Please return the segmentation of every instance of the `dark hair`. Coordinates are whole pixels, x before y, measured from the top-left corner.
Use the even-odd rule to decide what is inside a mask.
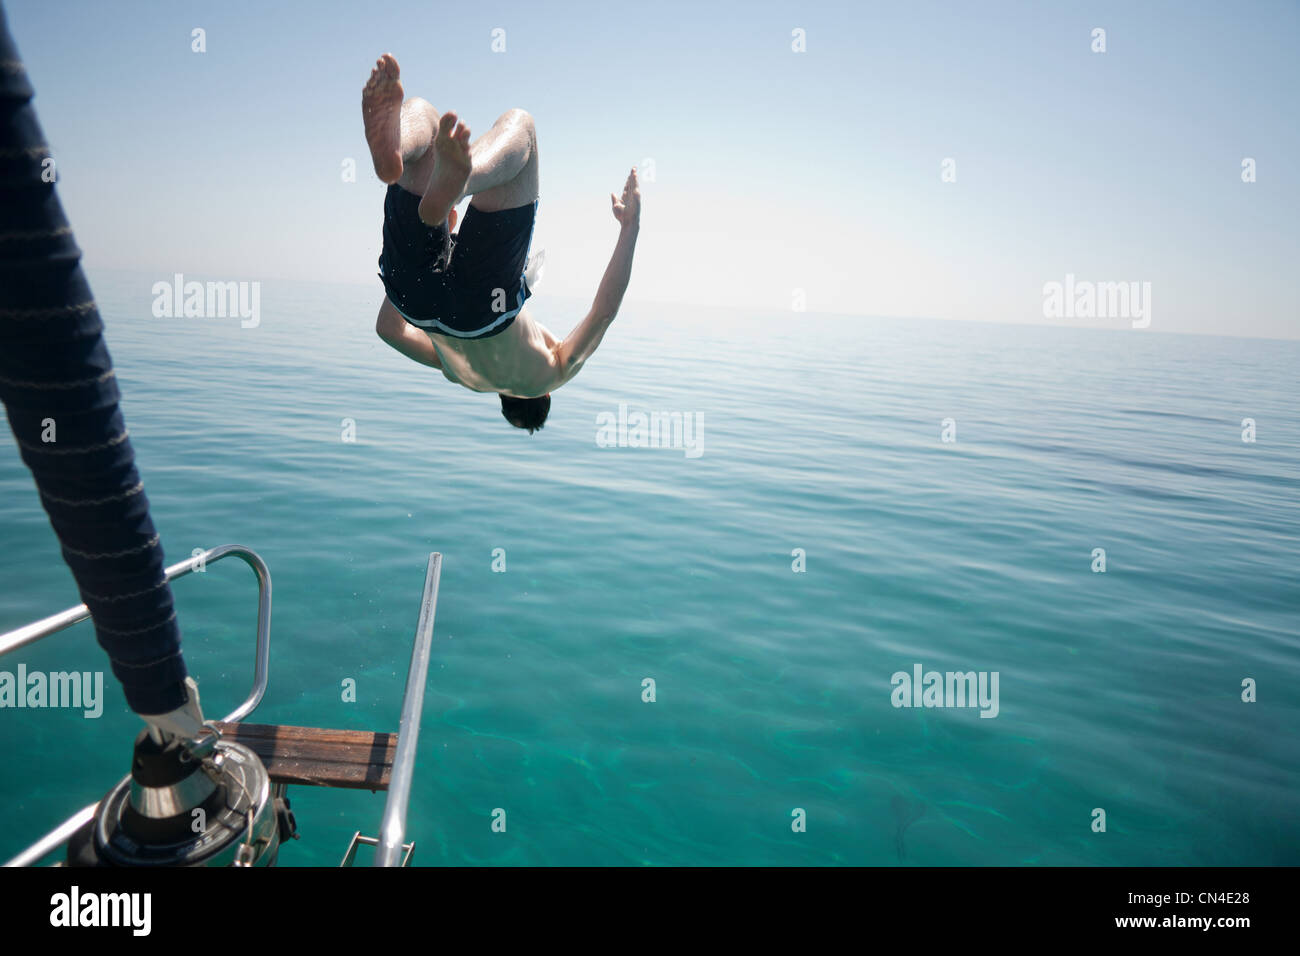
[[[515,427],[527,429],[530,434],[543,427],[548,416],[551,403],[550,394],[537,398],[517,398],[500,393],[503,417]]]

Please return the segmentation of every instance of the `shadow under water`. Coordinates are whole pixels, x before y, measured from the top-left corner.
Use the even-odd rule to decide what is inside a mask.
[[[904,836],[907,829],[925,813],[925,804],[920,800],[896,794],[891,799],[890,804],[895,823],[895,841],[897,856],[899,863],[905,861],[905,853]]]

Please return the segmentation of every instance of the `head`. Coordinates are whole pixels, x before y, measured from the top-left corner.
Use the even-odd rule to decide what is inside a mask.
[[[551,399],[549,393],[539,398],[518,398],[502,394],[500,396],[503,417],[517,428],[525,428],[531,433],[543,427],[549,413]]]

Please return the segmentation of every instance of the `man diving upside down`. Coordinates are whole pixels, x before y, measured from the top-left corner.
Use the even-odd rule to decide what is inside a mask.
[[[562,342],[532,318],[524,301],[532,294],[525,276],[539,194],[537,142],[532,116],[518,108],[501,115],[489,131],[471,143],[469,130],[450,110],[440,116],[425,99],[404,98],[396,59],[388,53],[379,59],[361,95],[365,133],[377,175],[388,185],[379,272],[387,293],[375,326],[382,340],[416,362],[441,370],[447,379],[474,391],[499,393],[504,417],[514,426],[533,431],[543,426],[550,408],[550,392],[572,379],[595,351],[617,313],[629,281],[639,227],[640,199],[635,167],[629,174],[620,199],[611,194],[613,214],[620,226],[620,236],[589,313]],[[458,233],[455,206],[466,196],[472,197]]]

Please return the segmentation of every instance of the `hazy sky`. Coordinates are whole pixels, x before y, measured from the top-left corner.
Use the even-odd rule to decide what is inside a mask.
[[[287,278],[374,285],[384,187],[372,175],[360,124],[359,91],[377,54],[391,50],[402,65],[405,90],[457,111],[478,132],[512,105],[532,111],[538,124],[543,183],[535,245],[548,253],[539,295],[592,296],[617,234],[607,198],[632,165],[653,161],[653,181],[645,182],[641,240],[629,299],[790,310],[800,289],[810,311],[1042,323],[1045,282],[1150,282],[1150,330],[1300,337],[1296,100],[1300,87],[1300,3],[1186,3],[610,3],[104,2],[6,0],[9,22],[36,85],[38,110],[60,167],[60,192],[90,266],[233,280]],[[1124,329],[1124,319],[1056,319]],[[206,30],[206,53],[191,52],[193,28]],[[1257,182],[1242,183],[1242,160],[1255,159]],[[505,53],[492,52],[493,29],[505,30]],[[806,31],[806,53],[791,50],[795,29]],[[1106,52],[1092,51],[1097,26],[1105,29]],[[340,175],[349,157],[357,162],[356,183]],[[940,178],[949,157],[957,180]]]

